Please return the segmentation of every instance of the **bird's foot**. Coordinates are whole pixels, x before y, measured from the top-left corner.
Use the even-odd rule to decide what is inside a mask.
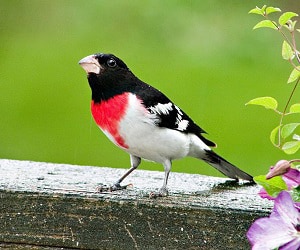
[[[160,192],[152,192],[149,194],[149,198],[152,199],[154,199],[160,197],[164,197],[168,196],[168,190],[166,188],[162,188],[158,191]]]
[[[132,187],[132,184],[122,185],[122,186],[118,183],[114,184],[112,186],[102,185],[97,186],[96,191],[100,193],[105,192],[111,192],[121,190],[127,189],[128,187]]]

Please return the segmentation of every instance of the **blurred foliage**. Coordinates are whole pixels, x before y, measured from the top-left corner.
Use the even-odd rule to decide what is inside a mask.
[[[94,1],[64,0],[57,1],[35,0],[0,0],[1,71],[0,76],[0,157],[5,158],[129,168],[129,156],[110,143],[93,122],[89,109],[91,95],[84,71],[78,65],[78,61],[85,56],[97,52],[110,52],[122,58],[134,73],[141,79],[163,91],[204,129],[209,133],[207,137],[218,144],[217,152],[230,161],[251,174],[256,175],[266,171],[272,163],[286,156],[280,151],[272,147],[269,141],[269,132],[277,120],[276,115],[262,113],[254,107],[244,107],[246,102],[256,96],[273,95],[280,103],[289,95],[291,86],[282,87],[291,69],[280,59],[281,39],[266,31],[251,31],[257,20],[247,11],[262,3],[257,1],[217,0],[189,1],[170,0],[136,1]],[[195,159],[186,159],[173,162],[173,171],[179,171],[215,175],[219,175],[214,169]],[[263,3],[299,12],[294,0],[287,1],[266,1]],[[141,168],[148,169],[163,169],[160,165],[143,161]],[[294,96],[299,99],[299,92]]]

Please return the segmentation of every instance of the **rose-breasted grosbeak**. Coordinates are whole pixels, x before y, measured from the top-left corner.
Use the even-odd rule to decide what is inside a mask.
[[[97,124],[107,137],[116,145],[125,151],[130,154],[131,168],[108,190],[116,190],[126,188],[119,184],[135,169],[140,165],[141,158],[160,163],[164,165],[165,175],[163,185],[158,194],[159,196],[167,195],[167,183],[172,160],[190,156],[203,160],[227,176],[234,179],[242,179],[252,181],[253,177],[239,169],[212,151],[210,147],[214,147],[215,144],[203,136],[204,130],[194,123],[192,119],[160,91],[138,79],[130,70],[123,61],[111,54],[105,54],[100,53],[88,56],[78,62],[86,72],[89,84],[92,91],[91,111],[94,119]]]

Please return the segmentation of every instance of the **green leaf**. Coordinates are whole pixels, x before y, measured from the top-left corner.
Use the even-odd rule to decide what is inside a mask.
[[[282,46],[282,56],[284,60],[288,60],[292,59],[292,58],[294,54],[292,49],[290,45],[284,40]]]
[[[254,26],[253,29],[262,28],[271,28],[277,30],[278,30],[277,25],[274,21],[268,20],[264,20],[262,21],[261,21]]]
[[[291,73],[287,82],[287,83],[291,83],[297,80],[300,76],[300,66],[297,66],[297,67],[293,69]]]
[[[258,97],[260,98],[256,98],[251,100],[247,103],[245,104],[247,105],[251,104],[252,105],[258,105],[263,106],[267,109],[269,109],[276,110],[278,105],[277,101],[275,101],[277,100],[271,97]]]
[[[299,186],[295,188],[294,188],[290,191],[292,198],[294,202],[300,202],[300,186]]]
[[[270,134],[270,140],[274,146],[277,146],[278,132],[281,126],[278,126],[272,130]]]
[[[282,26],[286,24],[288,21],[289,20],[293,17],[298,16],[298,14],[293,12],[286,12],[284,13],[280,16],[278,21],[281,26],[282,24]]]
[[[290,113],[300,113],[300,103],[296,103],[296,104],[291,105],[289,112]]]
[[[263,17],[264,13],[264,9],[266,8],[266,5],[265,5],[261,8],[260,8],[256,6],[256,8],[252,9],[247,13],[251,14],[255,14],[262,15]]]
[[[293,154],[297,152],[300,148],[300,141],[288,141],[290,142],[286,142],[282,147],[282,150],[287,154]]]
[[[300,136],[296,134],[294,134],[293,137],[294,140],[300,141]]]
[[[286,142],[282,147],[282,150],[287,154],[293,154],[297,152],[300,148],[300,141],[288,141],[290,142]]]
[[[259,176],[255,176],[254,179],[255,182],[263,187],[267,192],[270,196],[275,197],[282,191],[285,190],[289,189],[288,188],[286,184],[283,180],[281,176],[276,176],[268,180],[267,180],[265,175],[261,175]]]
[[[265,11],[267,15],[274,12],[281,12],[281,9],[274,7],[270,7],[272,6],[268,7],[267,7]]]
[[[281,130],[281,135],[283,139],[284,137],[284,139],[291,135],[300,124],[300,123],[291,123],[284,125]]]

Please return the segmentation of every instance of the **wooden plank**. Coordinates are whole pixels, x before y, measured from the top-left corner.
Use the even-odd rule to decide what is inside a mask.
[[[169,184],[170,194],[167,198],[149,199],[149,193],[159,188],[162,182],[163,172],[137,170],[126,180],[134,185],[131,189],[109,193],[97,193],[96,188],[99,183],[111,184],[126,170],[109,168],[8,160],[0,160],[0,243],[5,244],[15,244],[26,245],[54,248],[109,249],[180,249],[184,248],[201,249],[249,249],[245,234],[250,225],[255,218],[266,215],[270,210],[272,203],[261,199],[257,195],[259,188],[255,186],[225,184],[227,179],[188,174],[171,173]]]

